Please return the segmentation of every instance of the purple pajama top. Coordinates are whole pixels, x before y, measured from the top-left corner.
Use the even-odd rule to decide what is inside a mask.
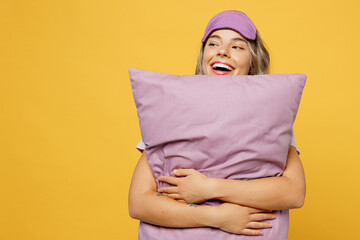
[[[207,227],[193,228],[171,228],[154,225],[146,223],[147,222],[140,221],[139,230],[139,240],[172,240],[177,239],[188,240],[211,240],[215,239],[238,240],[249,240],[264,239],[263,236],[252,236],[232,234],[219,229]],[[274,220],[269,220],[273,225],[271,229],[263,229],[263,233],[267,236],[266,239],[288,240],[289,210],[278,210],[273,213],[275,213],[277,218]],[[295,142],[294,131],[292,127],[292,137],[290,145],[295,147],[299,155],[301,154]],[[141,153],[145,149],[145,145],[141,138],[136,147]],[[209,205],[220,204],[210,200],[205,203],[205,204]],[[272,232],[269,230],[273,229]]]

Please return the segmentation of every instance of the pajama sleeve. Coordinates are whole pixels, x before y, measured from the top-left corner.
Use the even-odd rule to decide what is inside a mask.
[[[298,153],[298,155],[300,155],[300,151],[296,145],[295,138],[294,130],[292,126],[292,137],[290,145],[295,147]]]
[[[142,140],[142,138],[138,144],[137,144],[136,148],[142,153],[145,149],[145,145]]]

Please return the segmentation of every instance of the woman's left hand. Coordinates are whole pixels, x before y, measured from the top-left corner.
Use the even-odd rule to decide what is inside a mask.
[[[176,177],[168,176],[159,176],[158,180],[162,182],[168,183],[175,186],[167,187],[158,188],[158,192],[162,193],[174,199],[178,200],[182,200],[188,203],[199,203],[210,199],[210,178],[199,172],[193,169],[175,169],[173,172]]]

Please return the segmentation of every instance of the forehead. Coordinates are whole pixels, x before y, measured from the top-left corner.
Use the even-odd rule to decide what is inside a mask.
[[[247,41],[241,34],[234,30],[230,29],[219,29],[217,30],[216,30],[210,34],[209,38],[213,38],[230,39],[241,40],[245,42],[247,42]]]

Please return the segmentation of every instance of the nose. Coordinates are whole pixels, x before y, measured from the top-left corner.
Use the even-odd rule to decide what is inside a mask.
[[[218,53],[219,56],[229,56],[229,54],[227,48],[223,46],[224,47],[219,48]]]

